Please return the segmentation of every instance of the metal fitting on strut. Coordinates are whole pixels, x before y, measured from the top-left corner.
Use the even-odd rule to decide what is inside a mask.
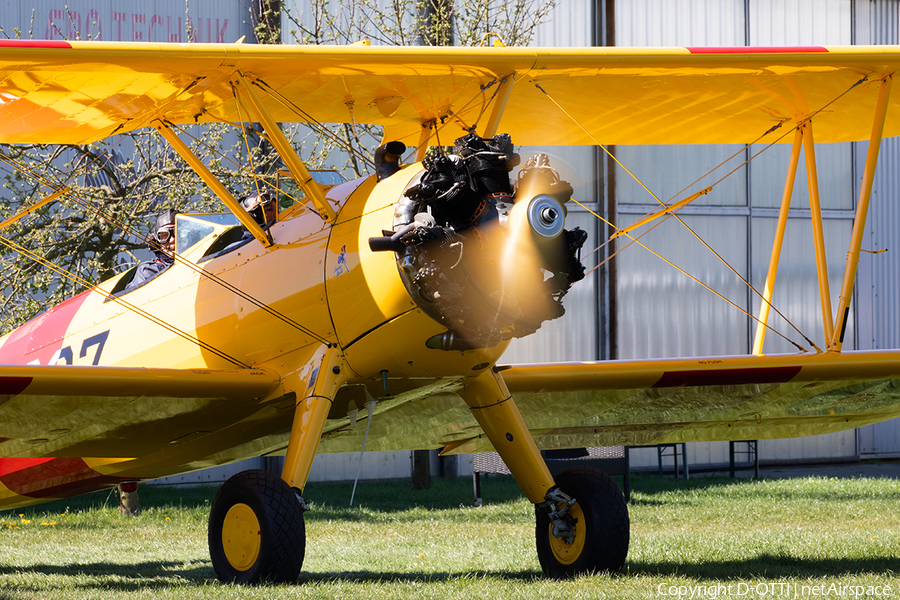
[[[564,541],[567,545],[574,543],[574,526],[578,521],[567,513],[575,503],[576,499],[561,491],[558,487],[553,487],[545,496],[545,502],[540,503],[537,507],[546,511],[551,523],[551,532],[553,536]]]

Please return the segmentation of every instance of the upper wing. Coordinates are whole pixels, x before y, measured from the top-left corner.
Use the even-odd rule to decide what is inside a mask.
[[[849,429],[900,416],[900,352],[849,352],[840,354],[722,357],[711,358],[512,365],[501,372],[539,448],[558,448],[797,437]],[[492,448],[462,400],[449,389],[418,401],[384,406],[372,421],[367,449],[444,448],[445,453],[489,452]],[[321,451],[359,451],[363,429],[328,428],[320,446]]]
[[[423,125],[435,121],[445,142],[485,123],[498,97],[510,92],[500,127],[523,145],[748,143],[775,127],[815,116],[816,141],[831,142],[868,139],[880,78],[893,74],[900,65],[900,48],[878,46],[779,48],[426,48],[420,47],[200,45],[2,40],[0,44],[0,143],[84,143],[147,126],[159,118],[182,124],[220,120],[248,121],[247,111],[235,102],[232,81],[239,72],[258,85],[267,107],[277,121],[358,122],[384,125],[386,139],[418,145]],[[884,135],[900,135],[900,113],[889,111]],[[900,104],[897,94],[890,105]]]

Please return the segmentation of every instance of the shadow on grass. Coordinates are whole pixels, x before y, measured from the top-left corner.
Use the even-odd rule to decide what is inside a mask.
[[[524,570],[519,572],[501,571],[472,571],[451,573],[441,572],[426,573],[418,572],[380,572],[354,571],[319,573],[301,573],[297,583],[301,585],[305,583],[327,583],[333,581],[347,581],[355,583],[373,583],[394,582],[417,583],[440,583],[465,579],[495,579],[507,581],[533,582],[544,579],[542,575],[538,570]]]
[[[752,559],[744,561],[710,561],[699,563],[651,562],[637,562],[629,561],[626,566],[626,575],[665,576],[679,576],[699,580],[733,580],[755,577],[770,579],[830,577],[865,574],[895,574],[900,572],[900,558],[889,557],[814,559],[798,558],[785,555],[762,554]]]
[[[801,559],[785,556],[764,554],[747,561],[713,561],[689,564],[668,562],[627,562],[625,573],[615,576],[624,579],[637,576],[662,577],[683,577],[698,581],[745,581],[749,578],[776,579],[798,578],[805,579],[867,574],[892,574],[900,571],[900,559],[891,558],[843,559]],[[155,561],[132,564],[92,563],[65,565],[35,565],[28,567],[0,567],[0,575],[28,573],[82,578],[87,575],[98,579],[95,584],[80,582],[78,586],[85,589],[95,588],[111,591],[132,591],[209,585],[215,578],[211,565],[205,561],[202,565],[189,566],[176,562]],[[441,572],[337,571],[318,573],[302,572],[295,585],[340,581],[363,584],[396,582],[405,583],[442,583],[466,579],[492,579],[530,583],[544,580],[539,570],[503,571],[474,570],[454,573]],[[0,600],[11,598],[0,590]]]
[[[182,508],[210,507],[219,487],[211,486],[181,487],[155,486],[144,485],[139,488],[140,501],[144,508],[155,508],[161,510],[172,510]],[[55,515],[65,512],[76,512],[106,508],[115,509],[119,503],[114,488],[73,497],[19,508],[8,509],[11,514],[25,514],[27,519],[39,514]]]
[[[204,561],[203,565],[185,567],[183,563],[160,561],[132,564],[104,563],[90,563],[63,565],[34,565],[27,567],[12,567],[0,566],[0,575],[29,573],[39,575],[66,577],[77,577],[82,580],[77,587],[111,591],[134,591],[189,586],[203,586],[216,582],[214,571],[210,563]],[[507,571],[481,571],[448,573],[351,571],[339,572],[311,573],[301,572],[296,585],[341,581],[357,583],[401,582],[416,583],[439,583],[469,578],[530,582],[542,579],[541,573],[537,570]],[[85,575],[97,579],[93,585],[83,581]],[[0,600],[12,598],[0,589]],[[45,585],[30,591],[47,591]],[[69,588],[69,584],[61,583],[60,588]],[[16,591],[29,591],[27,586]]]
[[[163,588],[170,588],[177,585],[204,585],[215,576],[213,568],[208,561],[196,566],[186,565],[182,562],[168,561],[149,561],[129,564],[97,562],[91,563],[77,563],[65,565],[53,565],[39,564],[28,566],[0,566],[0,576],[27,573],[64,577],[76,577],[82,580],[76,587],[130,591]],[[92,585],[82,582],[85,576],[97,579],[96,584]],[[59,587],[69,588],[69,584],[63,584]],[[5,598],[0,590],[0,600]],[[44,586],[40,590],[47,591]]]

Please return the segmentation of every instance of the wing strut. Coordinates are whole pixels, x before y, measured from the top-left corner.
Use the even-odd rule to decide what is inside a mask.
[[[832,306],[830,294],[825,247],[824,233],[815,156],[815,147],[811,120],[801,125],[807,172],[808,187],[813,231],[823,325],[824,337],[826,341],[826,350],[831,349],[831,342],[833,331],[833,325]]]
[[[52,202],[71,191],[69,187],[61,187],[51,194],[45,197],[31,206],[8,218],[0,223],[0,230],[4,229],[22,218],[44,206]]]
[[[662,216],[673,213],[702,196],[713,190],[712,186],[709,186],[674,204],[666,205],[664,203],[664,208],[649,215],[641,219],[632,225],[621,228],[613,232],[610,236],[611,239],[615,239],[632,231]]]
[[[363,458],[369,430],[373,416],[375,406],[377,402],[366,389],[366,394],[369,399],[365,404],[367,408],[368,415],[363,442],[359,457],[358,466],[353,486],[349,505],[352,507],[358,482],[361,472]],[[386,371],[381,372],[386,374]]]
[[[802,140],[802,130],[798,127],[795,131],[790,162],[783,193],[782,201],[776,228],[776,234],[773,243],[768,272],[763,291],[752,353],[761,356],[767,327],[776,276],[790,209],[790,204],[798,166]]]
[[[291,173],[295,181],[313,203],[322,219],[328,222],[334,222],[336,215],[320,186],[315,182],[307,169],[287,139],[276,121],[272,117],[246,79],[238,72],[233,80],[242,97],[248,101],[254,115],[262,124],[268,138]]]
[[[491,138],[497,134],[499,124],[512,91],[513,85],[513,76],[511,73],[501,80],[498,90],[495,93],[494,101],[491,114],[488,121],[485,125],[483,138]]]
[[[222,201],[228,208],[253,235],[258,240],[266,247],[272,246],[273,242],[268,232],[264,231],[253,218],[234,197],[231,193],[177,135],[162,121],[155,121],[153,125],[172,147],[191,167]]]
[[[892,83],[892,79],[889,75],[882,80],[869,144],[864,172],[851,239],[840,297],[836,315],[840,327],[832,333],[831,348],[837,352],[841,350],[849,314],[849,307],[855,282],[858,263],[876,167],[878,160]]]

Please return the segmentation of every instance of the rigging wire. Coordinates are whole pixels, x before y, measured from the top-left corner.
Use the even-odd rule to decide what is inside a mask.
[[[664,207],[669,207],[610,152],[606,146],[602,144],[583,126],[535,81],[535,86],[571,120],[579,127],[642,187]],[[632,240],[680,272],[739,310],[747,316],[761,323],[759,319],[697,278],[651,249],[628,233],[624,233]],[[573,198],[574,202],[589,212],[616,231],[623,231],[611,222]],[[769,329],[796,347],[802,352],[806,351],[803,347],[791,340],[767,324],[763,324]],[[807,342],[816,347],[804,334],[794,327]],[[736,272],[722,257],[716,254],[732,271]],[[744,278],[738,275],[745,284],[750,285]],[[708,244],[701,239],[700,241],[709,248]],[[673,212],[669,214],[678,218]]]
[[[760,319],[753,315],[748,311],[698,279],[689,273],[647,246],[629,233],[624,233],[636,243],[671,266],[746,315],[756,321],[762,324],[774,333],[793,345],[802,352],[807,352],[804,348],[767,324],[763,323]],[[608,225],[615,228],[610,222],[574,198],[571,200]]]
[[[449,124],[447,117],[452,116],[464,126],[459,114],[464,112],[480,97],[482,101],[482,108],[476,120],[476,125],[463,128],[472,131],[486,111],[491,102],[496,96],[496,89],[490,100],[485,101],[484,97],[485,91],[499,83],[499,79],[495,78],[486,84],[481,85],[479,91],[460,108],[434,120],[435,136],[444,127]],[[262,79],[254,78],[250,82],[263,89],[284,106],[305,119],[308,125],[321,127],[326,132],[333,136],[325,126]],[[368,163],[370,167],[374,169],[374,162],[366,156],[349,146],[344,149],[356,154],[356,155]],[[441,121],[439,127],[437,121]]]
[[[258,197],[261,197],[262,193],[259,184],[259,180],[253,160],[253,154],[250,147],[247,129],[242,127],[241,130],[243,139],[247,152],[248,161],[250,162],[250,171]],[[240,118],[243,123],[243,116],[241,108],[241,102],[239,98],[234,84],[232,84],[232,92],[239,118]],[[267,231],[266,235],[271,243],[271,236]]]
[[[238,168],[239,172],[249,177],[255,177],[262,180],[266,180],[267,175],[257,173],[255,176],[246,166],[239,163],[235,160],[201,138],[199,138],[180,126],[170,123],[166,123],[169,127],[186,136],[195,142],[201,145],[208,151],[213,153],[219,157],[232,163]],[[244,126],[233,122],[223,120],[222,122],[233,126],[237,129],[243,129],[253,133],[269,141],[264,131],[262,132]],[[296,203],[303,204],[305,197],[296,197],[287,190],[275,187],[279,192]],[[273,184],[267,181],[268,186]]]
[[[325,337],[309,329],[246,292],[196,264],[176,254],[174,255],[175,261],[185,265],[200,275],[214,282],[276,318],[300,331],[306,335],[323,344],[331,343]],[[112,216],[108,215],[99,208],[75,196],[72,191],[64,192],[63,197],[74,202],[86,210],[94,213],[110,222],[117,227],[139,239],[144,237],[132,227]],[[4,162],[18,169],[39,182],[53,189],[52,184],[43,180],[41,176],[26,166],[17,163],[0,151],[0,162]],[[148,238],[147,240],[152,250],[157,251],[164,250],[154,239]]]
[[[271,96],[284,106],[305,120],[307,125],[321,134],[329,138],[341,148],[366,163],[371,170],[375,168],[374,162],[371,158],[331,131],[331,130],[263,80],[254,78],[249,82],[265,90]]]
[[[82,277],[55,264],[51,261],[12,241],[4,236],[0,236],[0,243],[17,252],[22,254],[85,287],[96,291],[126,308],[173,333],[226,360],[239,367],[250,368],[250,366],[192,335],[132,304],[119,297],[97,287]]]
[[[793,128],[771,142],[761,150],[744,161],[708,187],[714,187],[782,139],[800,127],[811,121],[814,117],[864,82],[868,80],[868,75],[863,77],[830,101],[797,123]],[[747,286],[751,290],[765,302],[800,335],[819,352],[818,347],[775,307],[769,302],[764,297],[760,292],[678,216],[674,212],[667,216],[673,216]],[[625,166],[618,159],[606,146],[602,144],[579,122],[567,111],[538,83],[534,82],[535,87],[539,90],[561,111],[580,128],[663,207],[668,208],[668,204],[664,202]],[[709,171],[687,186],[685,190],[720,167],[742,151],[746,150],[746,147]],[[666,260],[681,272],[690,277],[720,297],[725,298],[683,270]],[[757,142],[780,127],[784,120],[768,130],[750,144]],[[622,231],[617,227],[593,211],[589,211],[615,230]],[[733,305],[758,322],[762,322],[747,311],[728,301]],[[775,332],[770,325],[766,324],[767,328]],[[639,242],[641,246],[650,250],[647,246]],[[795,346],[801,348],[796,343],[790,342]],[[626,235],[636,241],[631,235]],[[673,198],[682,193],[678,192]],[[665,260],[660,256],[651,250],[656,255]]]

